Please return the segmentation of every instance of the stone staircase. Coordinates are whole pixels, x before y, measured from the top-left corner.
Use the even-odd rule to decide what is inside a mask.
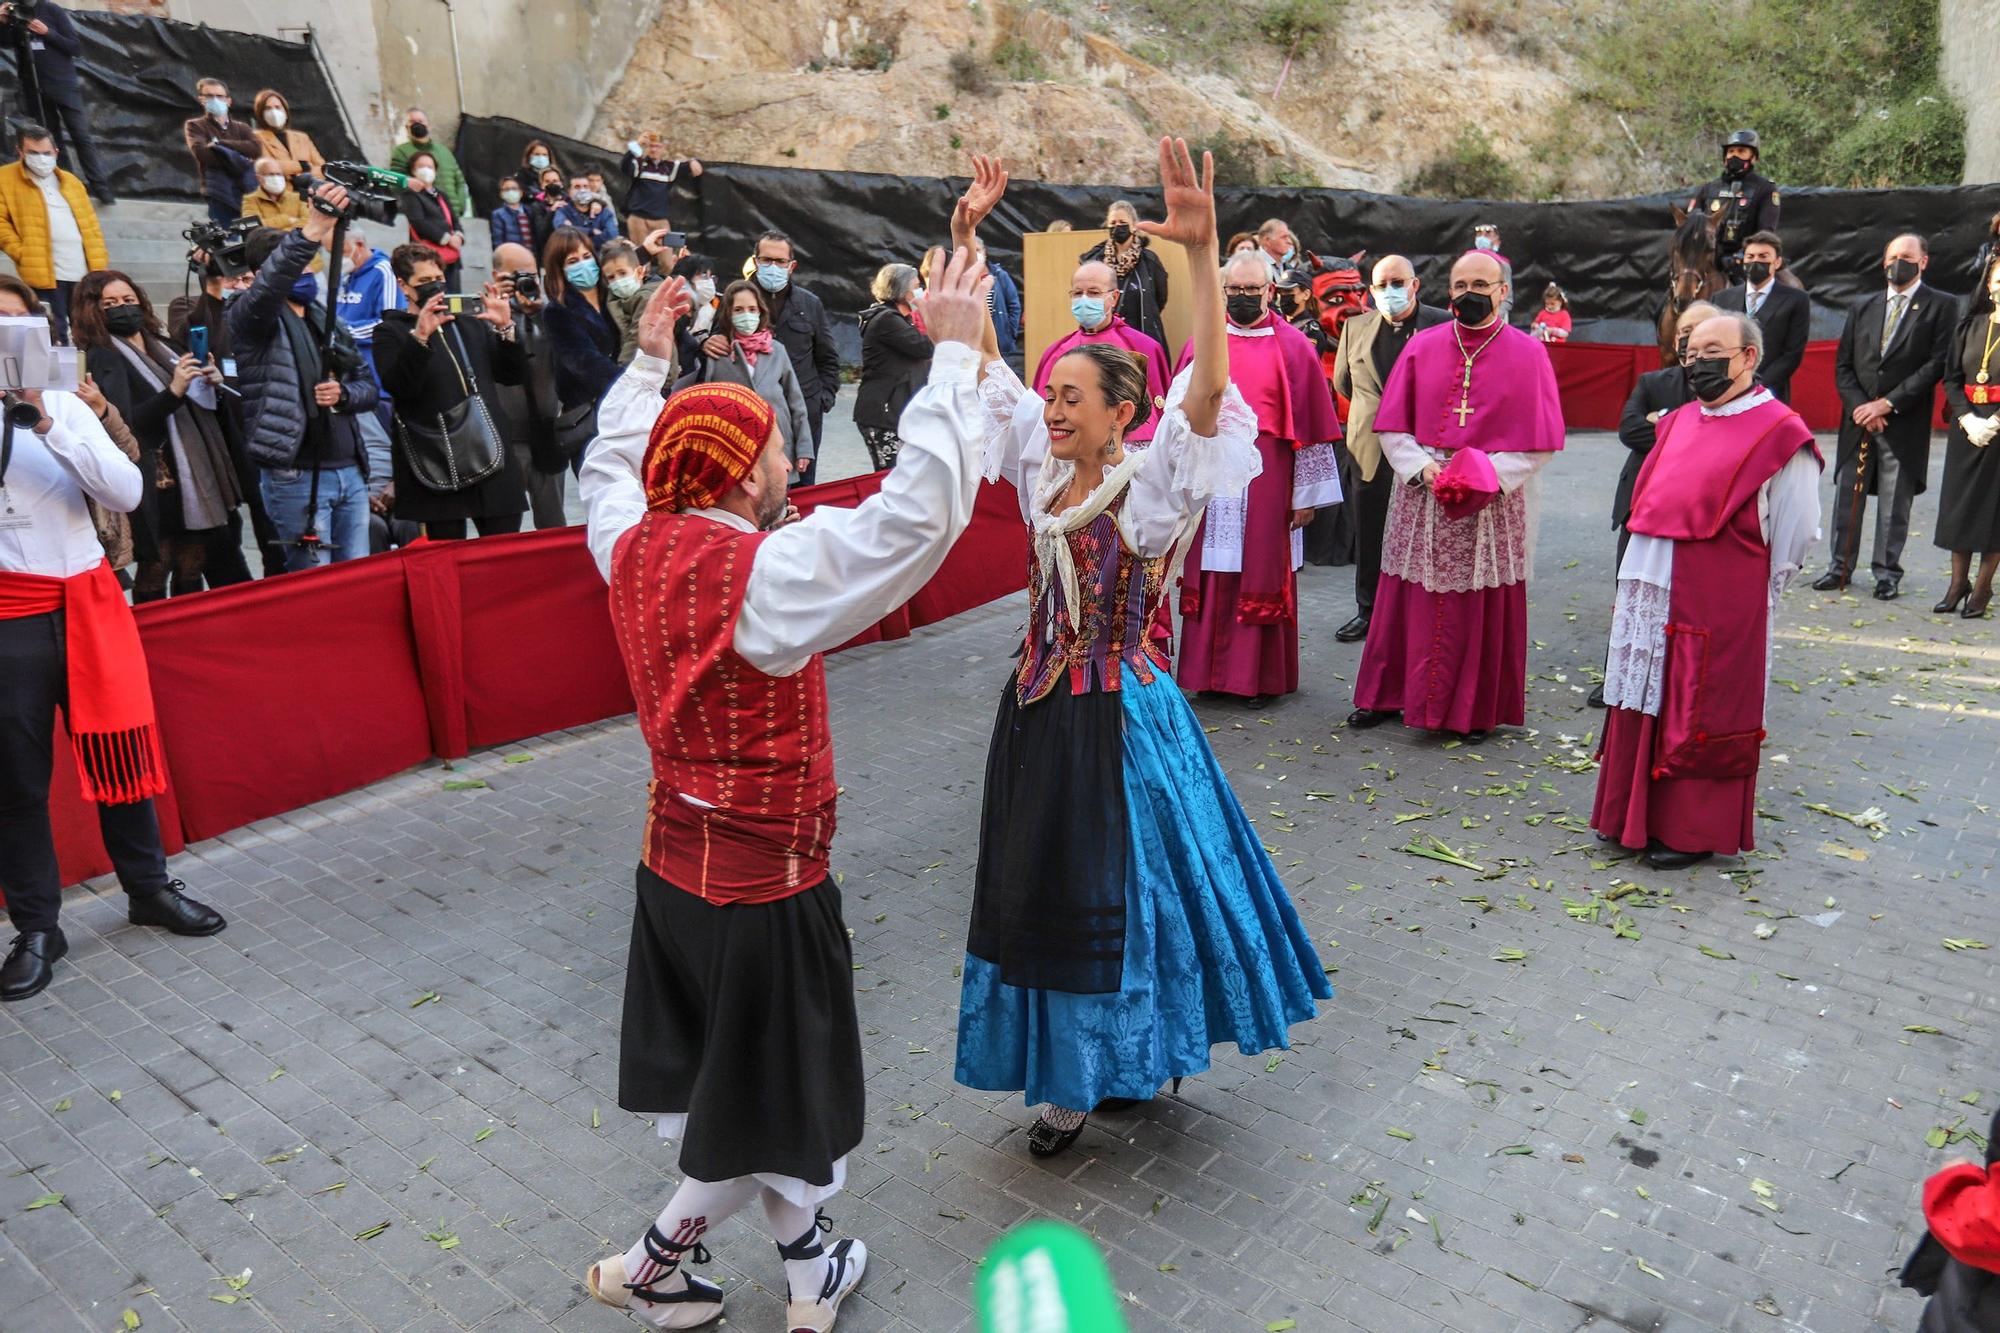
[[[115,205],[98,209],[111,267],[125,272],[143,287],[161,313],[172,298],[192,288],[186,261],[188,245],[181,232],[207,215],[200,201],[124,200]],[[467,291],[477,290],[490,273],[490,241],[483,219],[468,224],[462,283]],[[400,222],[393,224],[361,224],[371,243],[387,252],[407,237],[407,228]],[[12,263],[0,255],[0,271],[14,272]]]

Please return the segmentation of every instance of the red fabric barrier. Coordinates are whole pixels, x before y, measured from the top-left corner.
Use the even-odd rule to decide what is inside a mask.
[[[422,543],[402,551],[136,608],[169,768],[170,790],[158,803],[167,851],[347,791],[424,762],[627,713],[633,705],[611,627],[607,594],[578,527],[457,542]],[[927,587],[852,643],[896,638],[1026,586],[1027,543],[1013,489],[987,483],[978,494],[973,522]],[[82,800],[67,746],[59,741],[51,813],[66,884],[109,870],[92,809]],[[795,491],[800,508],[855,505],[880,488],[880,476],[866,476]]]

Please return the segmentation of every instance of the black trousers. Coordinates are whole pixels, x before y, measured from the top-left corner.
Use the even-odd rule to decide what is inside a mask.
[[[504,515],[480,516],[470,520],[474,530],[481,537],[522,531],[523,513]],[[431,540],[464,540],[467,536],[467,520],[463,518],[422,523],[424,535]]]
[[[22,932],[51,929],[57,925],[61,885],[48,806],[53,762],[53,734],[56,710],[67,705],[65,618],[61,611],[0,621],[0,885],[12,923]],[[153,801],[149,799],[133,803],[98,806],[100,830],[122,886],[129,895],[144,895],[165,889],[169,880]]]
[[[42,94],[49,120],[46,127],[54,132],[59,153],[66,148],[72,151],[86,185],[92,193],[104,193],[109,191],[109,176],[103,165],[90,129],[80,90],[76,86],[60,87],[44,84]]]
[[[1357,481],[1352,498],[1355,508],[1357,530],[1356,537],[1355,587],[1358,613],[1371,616],[1380,574],[1385,530],[1390,500],[1395,483],[1395,471],[1383,457],[1378,461],[1374,478],[1368,481]]]

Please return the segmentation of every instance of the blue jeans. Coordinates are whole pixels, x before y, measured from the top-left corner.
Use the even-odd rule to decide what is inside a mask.
[[[359,467],[345,466],[320,471],[315,528],[322,542],[317,551],[307,552],[294,545],[304,528],[313,475],[308,469],[263,469],[260,480],[266,510],[277,531],[277,541],[284,547],[287,572],[354,558],[370,554],[368,490]]]

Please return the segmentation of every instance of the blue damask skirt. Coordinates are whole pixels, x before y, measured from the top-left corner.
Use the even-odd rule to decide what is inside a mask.
[[[1106,1097],[1151,1098],[1166,1081],[1206,1071],[1212,1045],[1232,1041],[1247,1055],[1289,1046],[1289,1027],[1316,1016],[1316,1001],[1334,993],[1282,882],[1222,772],[1194,713],[1174,682],[1163,672],[1147,683],[1128,673],[1119,692],[1127,853],[1123,859],[1124,938],[1120,989],[1106,993],[1080,993],[1009,985],[994,962],[968,954],[964,964],[955,1078],[968,1087],[1000,1091],[1025,1090],[1027,1101],[1087,1110]],[[1066,762],[1059,751],[1041,756],[1047,765]]]

